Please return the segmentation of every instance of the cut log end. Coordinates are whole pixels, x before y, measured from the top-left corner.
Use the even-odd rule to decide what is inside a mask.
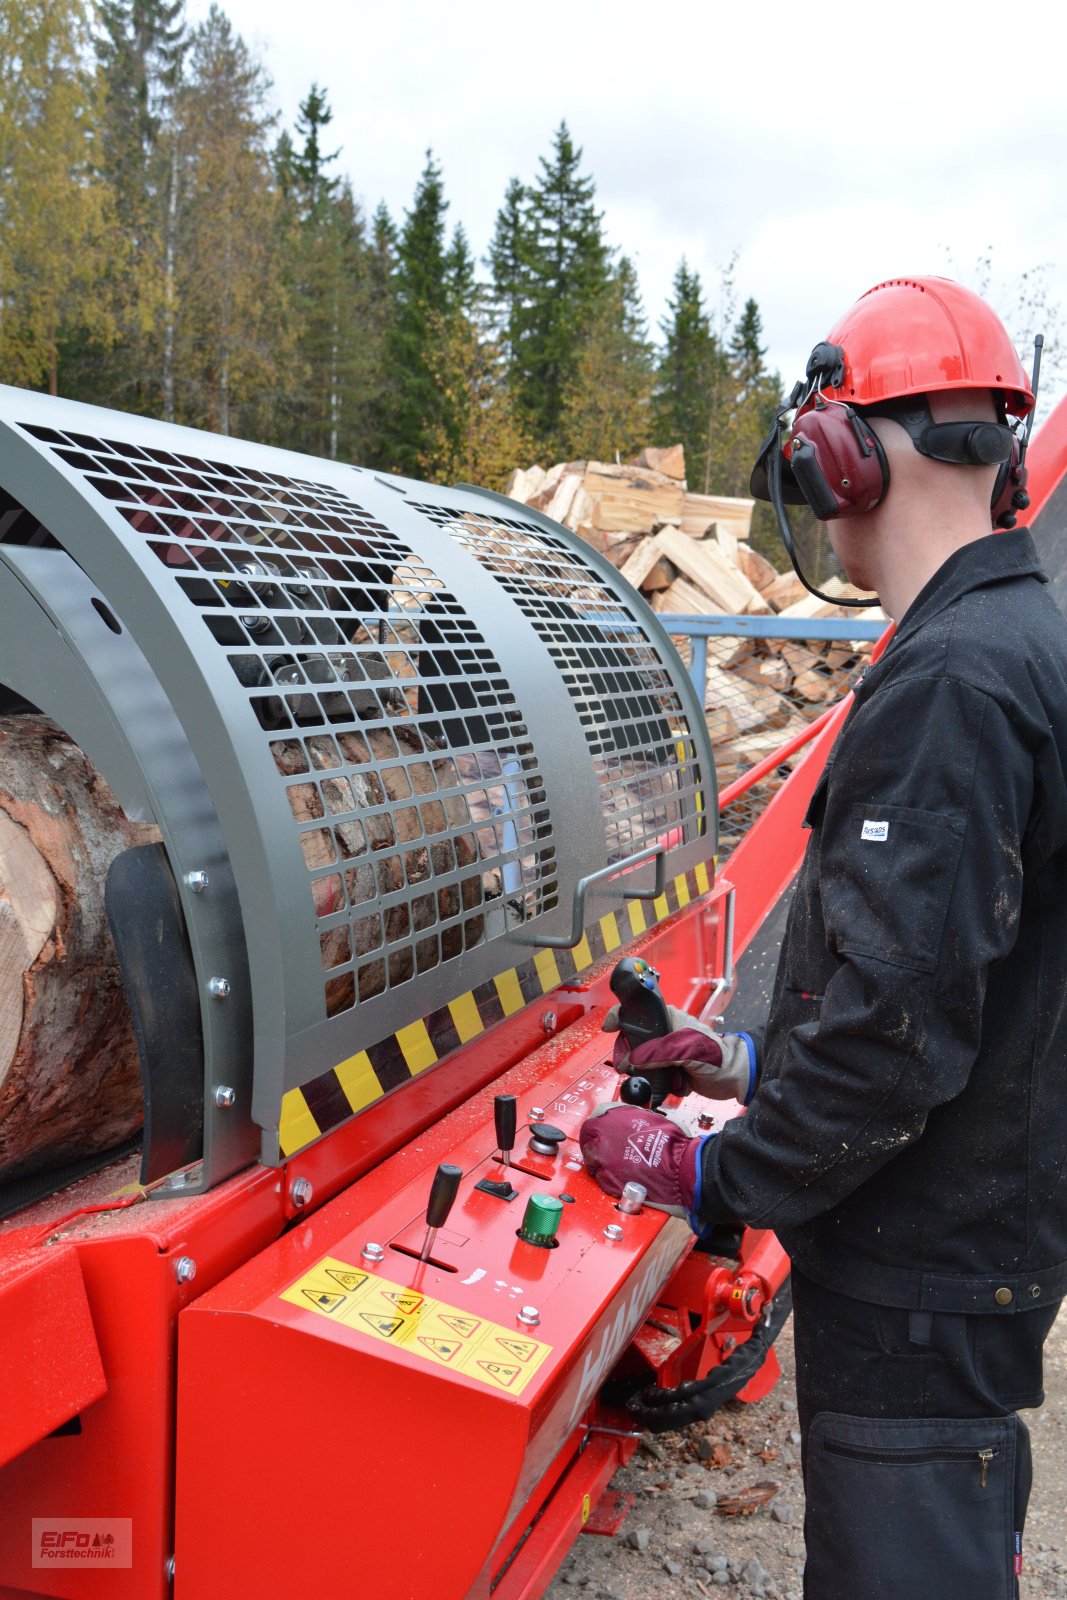
[[[104,910],[104,885],[109,864],[125,848],[158,839],[157,830],[130,822],[80,749],[47,719],[29,716],[0,719],[0,1180],[64,1163],[113,1147],[136,1131],[142,1121],[142,1097],[135,1039]]]

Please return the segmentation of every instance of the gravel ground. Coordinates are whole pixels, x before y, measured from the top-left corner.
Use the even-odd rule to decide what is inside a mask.
[[[599,1600],[665,1600],[691,1596],[711,1596],[728,1587],[766,1600],[801,1600],[803,1557],[803,1505],[796,1412],[792,1392],[793,1355],[789,1323],[776,1344],[784,1378],[765,1400],[754,1405],[731,1402],[708,1421],[681,1434],[647,1437],[630,1464],[616,1474],[611,1488],[636,1495],[622,1530],[613,1538],[583,1534],[546,1593],[546,1600],[568,1600],[577,1593]],[[1067,1317],[1058,1320],[1046,1347],[1046,1402],[1040,1410],[1024,1414],[1033,1436],[1035,1480],[1027,1526],[1022,1600],[1067,1600]],[[779,1489],[770,1502],[749,1515],[722,1515],[716,1503],[756,1483],[776,1483]]]

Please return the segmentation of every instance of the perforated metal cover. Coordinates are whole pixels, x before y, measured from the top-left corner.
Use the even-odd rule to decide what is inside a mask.
[[[1,391],[7,506],[0,533],[13,562],[18,546],[58,546],[73,558],[102,596],[101,626],[133,639],[172,708],[216,812],[243,930],[255,1040],[255,1115],[274,1154],[281,1096],[508,967],[537,940],[569,929],[578,880],[656,849],[677,873],[713,854],[714,774],[699,706],[661,627],[609,565],[563,528],[477,490],[441,490],[256,446],[9,390]],[[179,829],[182,798],[146,785],[167,843]],[[647,864],[607,886],[615,900],[652,882]],[[183,893],[187,919],[203,918],[208,895]],[[119,720],[136,747],[124,713],[110,704],[100,728]],[[226,1061],[215,1060],[208,1081],[226,1082]]]

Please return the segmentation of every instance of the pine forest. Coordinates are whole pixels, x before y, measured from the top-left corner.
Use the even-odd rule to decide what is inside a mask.
[[[512,180],[503,194],[487,256],[476,260],[461,222],[450,217],[445,173],[430,151],[403,216],[364,209],[332,143],[329,92],[310,84],[293,128],[280,126],[265,70],[217,6],[195,27],[175,0],[0,0],[0,381],[436,481],[467,480],[502,490],[512,468],[537,460],[620,459],[645,445],[683,442],[690,486],[703,494],[746,495],[750,466],[779,396],[779,379],[765,367],[759,307],[735,288],[731,266],[710,289],[682,260],[658,338],[649,329],[633,264],[607,239],[593,181],[568,125],[549,131],[538,171]]]

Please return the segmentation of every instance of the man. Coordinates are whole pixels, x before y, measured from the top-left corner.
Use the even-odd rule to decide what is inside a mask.
[[[588,1120],[581,1134],[588,1168],[611,1193],[631,1176],[627,1142],[659,1151],[648,1198],[684,1209],[699,1233],[730,1218],[777,1231],[792,1260],[798,1407],[804,1443],[808,1600],[886,1600],[903,1595],[982,1600],[1014,1594],[1031,1468],[1027,1433],[1015,1410],[1040,1403],[1042,1348],[1067,1282],[1067,625],[1047,593],[1029,532],[990,528],[1022,502],[1018,444],[1004,422],[1033,408],[1031,388],[1003,327],[981,299],[942,279],[883,283],[862,298],[814,352],[806,383],[762,457],[753,488],[813,505],[850,580],[877,593],[897,628],[888,650],[857,684],[853,706],[808,807],[809,838],[781,951],[757,1088],[746,1113],[717,1135],[695,1140],[657,1114],[616,1105]],[[623,1068],[674,1061],[704,1093],[748,1099],[747,1051],[737,1039],[714,1040],[679,1013],[676,1033],[637,1050]]]

